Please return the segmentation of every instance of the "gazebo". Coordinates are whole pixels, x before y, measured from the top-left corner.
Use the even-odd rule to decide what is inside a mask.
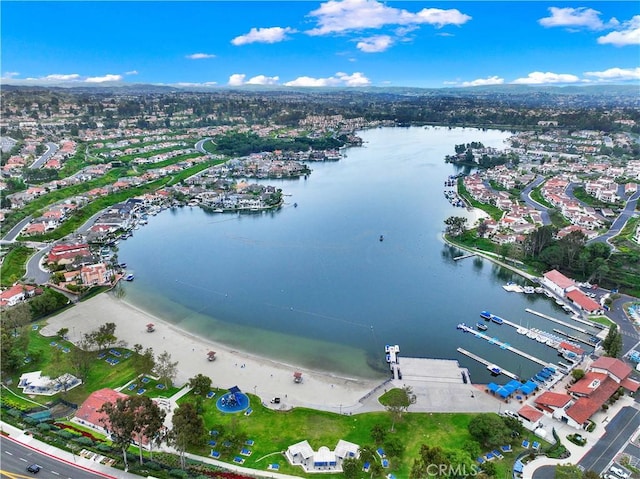
[[[214,351],[210,351],[207,353],[207,357],[208,361],[214,361],[216,359],[215,354],[216,356],[216,352]]]
[[[303,379],[302,377],[302,373],[297,371],[293,374],[295,384],[296,383],[301,383]]]
[[[146,325],[147,331],[148,332],[154,332],[155,330],[155,325],[153,323],[149,323]]]

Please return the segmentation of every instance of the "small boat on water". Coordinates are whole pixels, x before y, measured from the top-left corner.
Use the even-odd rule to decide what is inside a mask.
[[[476,329],[480,330],[481,331],[485,331],[489,328],[488,327],[486,324],[479,322],[477,323],[476,324]]]
[[[129,275],[128,273],[124,279],[127,281],[133,281],[134,279],[134,275],[131,273],[129,273]]]
[[[527,294],[531,294],[535,292],[535,288],[531,286],[525,286],[524,289],[524,293]]]
[[[518,327],[517,329],[517,333],[523,335],[527,333],[527,328],[522,327]]]
[[[382,235],[380,235],[379,240],[381,243],[384,239],[384,236]]]
[[[496,376],[501,374],[501,368],[494,364],[489,364],[487,367],[487,368],[491,373],[492,375]]]
[[[482,311],[480,314],[481,318],[485,319],[486,320],[490,320],[492,315],[490,312],[486,311]]]
[[[490,316],[491,321],[495,323],[500,325],[503,324],[504,320],[501,318],[495,315],[491,314],[491,318]]]

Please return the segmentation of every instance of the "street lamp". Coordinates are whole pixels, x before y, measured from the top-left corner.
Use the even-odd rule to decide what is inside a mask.
[[[342,404],[340,404],[340,414],[342,414]]]

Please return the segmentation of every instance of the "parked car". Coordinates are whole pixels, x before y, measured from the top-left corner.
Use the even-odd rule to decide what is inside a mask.
[[[610,467],[609,471],[623,479],[627,479],[630,477],[630,473],[624,470],[620,467],[616,465],[614,465]]]

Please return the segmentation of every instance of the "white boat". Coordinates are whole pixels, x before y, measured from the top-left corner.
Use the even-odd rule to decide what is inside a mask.
[[[134,280],[134,276],[131,272],[130,274],[127,274],[124,279],[127,281],[132,281]]]
[[[523,335],[527,333],[527,328],[522,327],[518,327],[517,329],[517,333]]]
[[[490,371],[492,375],[497,375],[501,374],[501,368],[494,364],[489,364],[488,366],[487,364],[487,369]]]
[[[530,330],[526,335],[528,338],[532,339],[536,339],[538,336],[534,331]]]
[[[535,292],[535,288],[531,286],[525,286],[523,289],[524,293],[529,294],[531,294]]]

